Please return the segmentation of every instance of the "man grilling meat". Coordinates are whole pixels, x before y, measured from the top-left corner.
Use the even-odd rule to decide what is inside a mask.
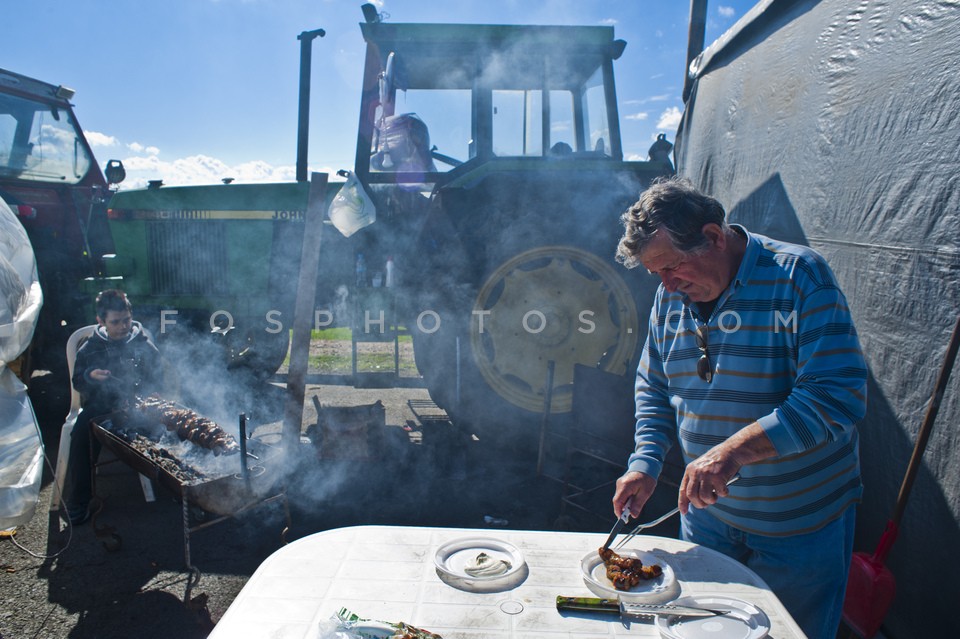
[[[91,499],[91,459],[96,459],[100,451],[100,444],[91,434],[91,420],[126,406],[139,394],[147,394],[157,389],[161,376],[160,353],[139,322],[132,320],[132,305],[124,292],[116,289],[102,291],[96,298],[97,327],[94,333],[77,351],[72,381],[73,386],[81,395],[82,407],[71,435],[69,460],[64,487],[64,499],[69,520],[74,525],[80,525],[89,519],[89,503]]]
[[[639,513],[655,488],[671,440],[677,439],[686,462],[678,499],[682,538],[728,555],[744,563],[766,581],[810,639],[833,639],[839,626],[851,559],[857,502],[862,495],[856,423],[865,415],[868,371],[847,301],[824,257],[807,247],[777,241],[728,222],[721,202],[699,191],[687,178],[658,179],[623,215],[625,230],[616,257],[628,267],[640,266],[662,279],[650,315],[649,332],[637,370],[635,448],[613,497],[615,515]],[[737,474],[740,481],[726,488]]]

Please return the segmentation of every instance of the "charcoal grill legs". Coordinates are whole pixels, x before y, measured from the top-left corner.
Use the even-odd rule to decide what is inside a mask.
[[[122,545],[122,539],[114,527],[106,524],[100,524],[99,517],[104,509],[104,499],[99,495],[97,481],[97,471],[100,465],[97,460],[99,453],[100,446],[91,446],[89,451],[90,487],[91,498],[87,508],[91,518],[90,523],[96,537],[108,552],[118,551]],[[93,428],[91,423],[87,428]]]
[[[188,596],[191,588],[199,583],[201,575],[200,571],[196,566],[192,565],[190,545],[190,537],[191,533],[202,530],[239,515],[251,509],[276,501],[282,501],[285,516],[286,524],[281,533],[281,540],[284,545],[287,543],[286,536],[291,525],[291,516],[285,490],[277,494],[263,499],[254,500],[228,515],[224,515],[192,527],[190,525],[190,510],[189,499],[185,491],[182,496],[182,511],[184,538],[184,553],[186,566],[191,574],[188,584]]]
[[[186,602],[190,600],[190,589],[199,583],[201,576],[200,570],[195,566],[193,566],[191,561],[190,538],[191,529],[189,519],[189,499],[185,493],[182,498],[182,513],[184,536],[184,550],[186,567],[190,573],[187,584]]]

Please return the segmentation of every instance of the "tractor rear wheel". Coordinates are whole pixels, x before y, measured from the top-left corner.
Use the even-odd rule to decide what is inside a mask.
[[[418,242],[417,259],[423,264],[418,280],[430,285],[417,288],[415,313],[410,316],[417,365],[433,398],[454,420],[514,442],[525,433],[537,438],[549,398],[551,420],[561,428],[571,408],[574,365],[581,364],[625,376],[633,373],[645,333],[645,321],[656,286],[655,278],[623,271],[613,258],[622,228],[616,216],[632,202],[640,190],[637,176],[536,171],[492,174],[472,186],[442,189],[433,197],[433,207]]]
[[[505,262],[490,275],[477,296],[473,310],[474,318],[485,320],[482,327],[475,323],[470,334],[471,352],[486,385],[514,406],[532,412],[544,412],[548,389],[552,393],[551,412],[564,413],[571,409],[571,390],[575,363],[599,367],[622,375],[636,348],[638,320],[636,306],[624,281],[610,266],[589,252],[570,246],[547,246],[526,251]],[[548,368],[553,367],[551,388],[547,387]]]
[[[613,266],[588,250],[570,245],[553,244],[527,249],[499,263],[476,287],[466,283],[433,290],[416,315],[409,318],[417,366],[434,401],[457,423],[468,424],[476,434],[507,435],[510,441],[537,437],[549,397],[552,420],[571,411],[574,366],[578,363],[622,375],[632,374],[641,334],[637,296]]]

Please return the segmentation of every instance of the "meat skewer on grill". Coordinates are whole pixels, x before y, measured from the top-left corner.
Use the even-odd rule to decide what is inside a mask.
[[[209,449],[217,455],[239,453],[241,448],[233,436],[225,431],[215,422],[199,415],[193,410],[179,407],[173,402],[152,395],[146,398],[138,398],[134,407],[146,418],[160,423],[169,430],[175,432],[181,440],[189,441],[203,448]]]

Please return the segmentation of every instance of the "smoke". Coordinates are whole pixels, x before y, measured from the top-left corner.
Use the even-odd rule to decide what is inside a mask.
[[[335,324],[352,317],[353,303],[347,283],[353,282],[355,255],[362,251],[372,272],[391,254],[397,259],[396,301],[399,319],[413,335],[418,366],[436,402],[459,416],[492,422],[509,434],[512,425],[542,410],[548,361],[558,362],[558,380],[570,380],[574,363],[596,366],[617,355],[612,365],[620,374],[631,369],[631,340],[641,339],[640,327],[610,291],[621,285],[635,294],[625,305],[647,305],[650,297],[641,278],[631,274],[631,284],[623,284],[613,257],[620,234],[619,214],[638,197],[643,181],[632,173],[611,171],[609,162],[570,161],[602,156],[612,143],[599,121],[590,120],[588,137],[572,157],[542,157],[531,171],[513,168],[442,191],[429,201],[417,189],[410,191],[388,185],[373,185],[372,194],[381,204],[377,222],[346,240],[328,232],[322,241],[318,305],[330,309]],[[283,421],[283,390],[266,382],[255,370],[235,361],[247,343],[247,326],[211,333],[201,317],[198,331],[179,331],[164,338],[163,353],[175,366],[184,403],[236,435],[238,414],[245,413],[252,430]],[[456,158],[469,159],[469,89],[477,84],[493,87],[569,86],[576,77],[602,100],[602,86],[591,79],[596,70],[577,57],[554,56],[547,67],[521,64],[535,45],[519,42],[503,50],[471,52],[469,64],[484,61],[478,81],[475,69],[448,64],[449,77],[429,79],[436,86],[451,87],[450,114],[433,114],[448,103],[417,100],[437,93],[408,88],[403,104],[421,114],[428,127],[454,120],[460,108],[468,117],[444,133],[431,128],[431,141]],[[270,250],[249,257],[270,272],[271,291],[286,291],[291,300],[296,287],[299,252],[292,252],[303,226],[274,224],[275,233],[288,233],[290,243],[275,240]],[[592,344],[579,332],[581,311],[592,311],[611,333]],[[477,339],[476,304],[483,299],[481,310],[491,312],[490,326],[513,340]],[[341,475],[310,477],[317,500],[346,480]],[[505,324],[529,311],[543,315],[543,333]],[[213,158],[197,156],[191,168],[202,167],[212,180],[232,168]],[[552,93],[544,93],[550,104],[552,132],[570,131],[561,104],[554,105]],[[501,268],[516,256],[548,247],[537,259],[509,271]],[[533,117],[532,129],[544,111],[526,103],[523,91],[513,90],[525,100],[516,114]],[[610,268],[601,277],[572,255],[591,256]],[[539,132],[518,154],[544,156]],[[528,279],[525,297],[510,297],[511,281]],[[526,143],[524,121],[505,132]],[[286,304],[280,320],[288,329],[292,322],[292,306]],[[494,116],[494,131],[509,121],[506,109]],[[283,468],[302,468],[301,459],[283,461]],[[144,166],[158,167],[159,159],[153,155]],[[251,327],[262,338],[263,325]],[[606,110],[593,108],[598,117]]]
[[[346,285],[342,284],[336,287],[334,300],[332,306],[333,322],[336,323],[336,318],[345,318],[350,317],[350,313],[348,304],[349,290]]]
[[[241,413],[245,421],[248,451],[259,458],[248,457],[247,464],[255,476],[254,487],[258,493],[266,493],[276,486],[281,486],[306,509],[311,508],[339,490],[350,474],[335,472],[336,464],[318,464],[318,449],[305,440],[288,451],[282,441],[288,390],[281,384],[275,382],[262,371],[237,363],[237,350],[242,343],[238,339],[245,330],[251,329],[253,334],[266,334],[264,326],[238,327],[228,331],[210,330],[202,318],[189,319],[178,315],[177,323],[153,330],[165,363],[165,386],[158,394],[215,422],[222,429],[239,440]],[[181,442],[175,433],[168,431],[158,443],[175,457],[215,478],[237,474],[240,470],[240,456],[235,454],[216,455],[190,442]],[[332,313],[338,315],[347,309],[347,287],[337,288],[337,300]],[[226,482],[218,488],[225,491],[232,490],[231,482]],[[137,316],[149,322],[150,318]]]

